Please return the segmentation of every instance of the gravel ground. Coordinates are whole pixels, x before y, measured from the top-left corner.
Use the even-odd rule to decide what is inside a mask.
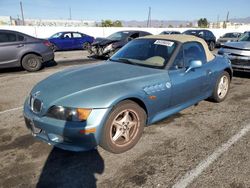
[[[100,148],[92,151],[76,153],[60,150],[35,140],[25,126],[22,115],[22,109],[5,112],[6,110],[22,106],[25,98],[36,83],[53,73],[71,66],[96,62],[96,60],[86,58],[86,53],[82,51],[73,51],[69,52],[60,52],[56,54],[57,65],[45,67],[41,72],[29,73],[21,70],[11,69],[5,70],[0,73],[0,166],[0,187],[12,187],[108,187],[171,187],[188,172],[213,153],[219,147],[246,126],[250,124],[250,74],[237,74],[233,79],[228,97],[224,102],[218,104],[207,101],[200,102],[198,106],[192,107],[144,129],[143,137],[133,149],[125,153],[117,155],[109,153]],[[246,188],[250,187],[250,132],[248,132],[241,139],[226,151],[198,176],[188,187],[215,187]]]

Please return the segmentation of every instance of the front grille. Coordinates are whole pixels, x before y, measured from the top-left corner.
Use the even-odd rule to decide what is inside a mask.
[[[250,60],[245,60],[237,59],[233,59],[235,60],[231,60],[231,62],[233,65],[237,65],[248,66],[250,67]]]
[[[32,95],[30,98],[30,107],[33,112],[37,113],[41,112],[42,108],[42,101],[38,100],[40,99],[34,98]]]

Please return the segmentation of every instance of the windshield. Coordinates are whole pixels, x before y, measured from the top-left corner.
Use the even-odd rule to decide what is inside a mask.
[[[237,33],[227,33],[223,35],[223,38],[236,38],[241,34]]]
[[[177,43],[173,41],[164,40],[148,39],[137,39],[139,40],[134,40],[130,42],[126,45],[123,48],[110,58],[111,61],[115,61],[124,63],[128,63],[141,66],[145,66],[155,68],[163,68],[167,64],[177,45]]]
[[[192,35],[198,35],[198,32],[201,32],[198,30],[188,30],[184,32],[183,33],[183,34]]]
[[[118,32],[114,33],[111,35],[107,37],[107,39],[114,40],[121,40],[127,37],[129,33],[130,32],[123,31],[125,32]]]
[[[50,38],[58,38],[63,34],[59,32],[60,33],[57,33],[51,36]]]
[[[246,32],[246,34],[245,32],[239,40],[240,41],[250,41],[250,32]]]

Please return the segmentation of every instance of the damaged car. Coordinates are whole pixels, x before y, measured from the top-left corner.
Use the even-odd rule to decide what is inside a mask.
[[[219,49],[218,54],[226,56],[230,59],[232,64],[232,68],[236,71],[250,72],[250,31],[246,32],[242,35],[242,37],[237,41],[239,42],[228,42],[224,44],[222,48]]]
[[[96,38],[96,39],[91,45],[88,50],[91,55],[97,56],[101,56],[101,57],[105,56],[110,57],[122,47],[130,41],[136,38],[145,36],[149,35],[153,35],[151,33],[143,31],[134,31],[130,30],[132,31],[122,31],[116,32],[112,34],[106,38]]]

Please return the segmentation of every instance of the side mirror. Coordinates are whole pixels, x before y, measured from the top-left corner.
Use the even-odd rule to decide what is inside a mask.
[[[202,65],[202,61],[198,60],[192,60],[190,63],[190,65],[185,72],[186,73],[187,73],[192,70],[198,68],[200,68]]]

